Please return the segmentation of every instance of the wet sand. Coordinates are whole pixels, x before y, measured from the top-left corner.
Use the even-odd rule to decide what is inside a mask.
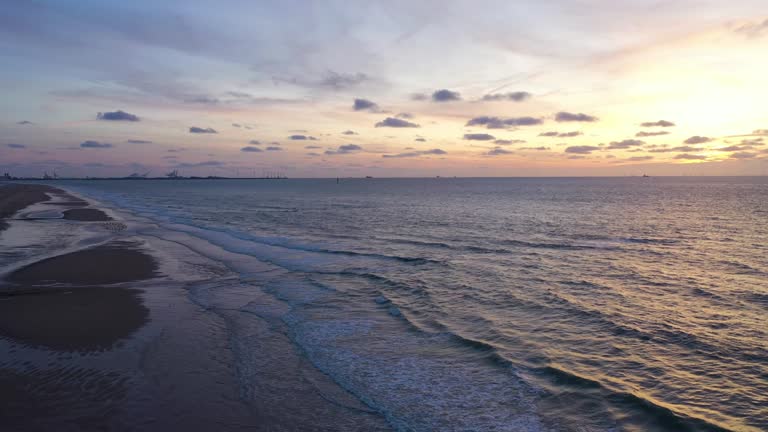
[[[10,184],[5,185],[0,185],[0,231],[7,229],[7,223],[4,219],[10,218],[18,211],[38,202],[48,201],[51,198],[46,193],[60,192],[59,190],[46,185]]]
[[[26,202],[60,206],[68,218],[14,220],[12,224],[57,224],[63,229],[78,226],[93,234],[102,244],[32,262],[5,274],[0,283],[0,353],[0,395],[0,430],[17,432],[38,431],[144,430],[148,431],[345,430],[389,430],[385,420],[310,364],[294,347],[280,321],[272,323],[256,321],[253,328],[237,325],[238,307],[219,316],[188,300],[189,281],[178,281],[166,274],[168,262],[163,260],[163,274],[154,255],[166,257],[167,249],[158,249],[125,223],[111,218],[99,209],[70,206],[74,201],[92,205],[53,187],[37,197],[27,194]],[[238,331],[249,342],[262,349],[244,363],[237,362],[246,347],[233,346],[230,331]],[[218,286],[223,269],[219,267],[212,282]],[[211,266],[207,260],[193,265]],[[234,289],[254,290],[237,284]],[[211,283],[206,278],[195,283]]]
[[[41,203],[47,205],[48,205],[68,207],[85,207],[89,206],[89,203],[85,201],[75,200],[71,201],[63,201],[51,202],[47,202]]]
[[[124,284],[154,277],[158,266],[152,257],[136,249],[130,242],[112,241],[107,244],[42,260],[12,272],[0,288],[0,337],[20,349],[42,349],[55,357],[71,355],[91,355],[116,349],[149,322],[149,309],[142,303],[141,290],[108,284]],[[129,378],[116,371],[105,371],[66,361],[54,369],[39,370],[13,361],[15,348],[10,351],[10,367],[0,367],[0,423],[16,431],[49,431],[53,422],[58,430],[114,430],[113,415],[127,396]],[[58,419],[63,419],[67,424],[58,424]]]
[[[159,272],[155,258],[140,250],[133,241],[114,239],[105,244],[40,260],[9,273],[0,284],[0,341],[5,341],[11,348],[0,364],[0,429],[19,431],[51,430],[49,420],[60,418],[69,419],[58,430],[112,430],[110,416],[126,396],[128,378],[115,371],[105,371],[65,362],[56,367],[43,370],[17,358],[14,354],[20,350],[40,349],[57,358],[108,352],[117,348],[148,323],[150,312],[143,302],[140,289],[130,288],[130,283],[155,278]],[[90,204],[60,190],[46,185],[0,185],[0,215],[4,220],[33,204],[42,203],[67,207],[82,207]],[[112,221],[103,211],[91,208],[77,208],[63,211],[65,218],[72,221]],[[0,218],[0,228],[7,225]]]
[[[149,311],[142,303],[139,290],[111,287],[74,287],[65,289],[39,290],[29,289],[12,293],[0,294],[0,335],[22,343],[26,345],[64,351],[89,352],[109,349],[127,337],[147,323]]]
[[[96,431],[125,430],[115,428],[110,418],[119,404],[125,400],[127,393],[126,382],[128,378],[118,373],[88,369],[74,366],[44,370],[32,369],[23,373],[12,370],[0,370],[0,429],[4,431],[23,432],[66,431]],[[67,419],[62,421],[49,422],[48,419]]]
[[[130,242],[114,241],[104,245],[39,261],[22,268],[9,275],[6,280],[13,283],[42,285],[53,283],[80,284],[92,285],[97,284],[111,284],[149,279],[155,276],[157,266],[153,258],[133,246]]]
[[[113,220],[102,211],[97,209],[89,208],[76,208],[63,211],[64,219],[68,220],[83,221],[109,221]]]

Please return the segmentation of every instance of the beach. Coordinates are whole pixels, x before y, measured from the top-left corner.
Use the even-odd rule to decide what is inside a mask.
[[[7,275],[0,291],[0,337],[10,342],[9,358],[5,358],[0,373],[1,423],[13,430],[41,430],[61,417],[69,417],[72,412],[94,410],[94,414],[60,425],[64,428],[81,427],[86,429],[103,427],[96,413],[105,400],[113,400],[122,394],[124,379],[118,375],[80,368],[65,363],[50,370],[24,370],[15,365],[14,358],[28,349],[44,350],[50,353],[88,353],[109,350],[147,323],[148,313],[137,290],[120,287],[104,287],[105,284],[128,283],[152,277],[157,267],[151,257],[119,242],[49,258],[20,268]],[[61,204],[52,204],[63,209],[87,204],[55,188],[36,185],[8,185],[0,188],[0,212],[5,220],[34,203],[44,203],[55,197],[62,199]],[[96,208],[88,213],[100,215],[99,220],[106,220],[106,216]],[[91,214],[81,219],[75,213],[70,220],[92,220]],[[3,229],[9,225],[2,221]]]
[[[172,276],[178,264],[156,249],[127,222],[70,193],[47,185],[0,185],[1,225],[12,238],[22,230],[83,231],[77,241],[48,251],[41,256],[24,256],[8,268],[3,264],[0,286],[0,351],[6,353],[0,356],[0,423],[3,431],[158,430],[332,430],[331,425],[343,425],[348,430],[388,430],[384,419],[347,394],[310,365],[302,362],[287,340],[268,328],[259,329],[263,347],[278,350],[286,365],[266,365],[259,373],[273,373],[275,378],[262,380],[264,394],[243,395],[224,317],[214,315],[189,300],[187,291],[197,278]],[[225,276],[228,270],[199,258],[189,258],[206,269],[205,282],[212,276]],[[296,387],[280,393],[280,385]],[[313,424],[306,417],[322,417]]]
[[[13,184],[4,186],[0,191],[0,231],[8,227],[8,223],[4,220],[12,216],[18,211],[30,205],[39,202],[46,201],[50,198],[45,192],[52,192],[56,190],[47,186],[35,185]]]
[[[765,431],[766,300],[768,191],[765,178],[574,179],[350,179],[242,180],[59,180],[51,185],[0,184],[5,229],[0,234],[0,429],[14,431],[242,431],[559,431]]]

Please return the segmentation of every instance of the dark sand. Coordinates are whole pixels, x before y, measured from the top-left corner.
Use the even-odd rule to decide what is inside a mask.
[[[157,264],[153,258],[137,249],[130,242],[120,241],[114,241],[103,245],[42,260],[22,268],[10,274],[6,280],[13,283],[28,285],[42,285],[54,283],[60,283],[82,285],[95,285],[110,284],[140,280],[150,279],[156,276]]]
[[[248,340],[264,336],[263,349],[270,350],[275,361],[263,369],[259,388],[264,394],[244,396],[237,380],[238,372],[226,328],[227,319],[200,311],[197,305],[169,301],[184,296],[183,292],[169,296],[156,291],[145,300],[141,290],[132,288],[130,282],[158,277],[158,263],[129,240],[114,239],[107,244],[38,261],[12,272],[0,285],[0,341],[7,351],[0,354],[0,432],[149,430],[153,431],[340,430],[389,430],[385,422],[301,358],[288,339],[287,332],[266,330],[274,325],[260,321],[243,331],[252,332]],[[68,205],[79,200],[51,187],[72,224],[104,215],[99,210]],[[146,325],[152,342],[130,338]],[[156,323],[149,324],[150,310],[164,330],[155,336]],[[126,227],[120,221],[102,223],[114,226],[113,232]],[[35,223],[63,223],[55,219]],[[284,392],[294,386],[302,391]],[[28,194],[26,202],[37,202]]]
[[[51,368],[39,369],[16,354],[27,349],[44,349],[58,356],[104,352],[120,347],[122,343],[149,321],[149,310],[143,303],[140,290],[109,284],[126,283],[157,277],[158,265],[152,257],[138,249],[132,241],[114,240],[103,245],[42,260],[16,270],[0,283],[0,338],[11,343],[9,351],[0,356],[0,431],[97,430],[115,430],[115,425],[111,423],[115,411],[126,398],[129,378],[118,373],[65,364]],[[85,207],[90,204],[54,187],[39,185],[12,184],[0,186],[0,231],[8,226],[4,220],[32,204],[49,201],[52,195],[61,201],[45,203],[63,207],[65,219],[73,221],[112,221],[102,210]]]
[[[105,349],[129,335],[146,323],[148,312],[138,295],[139,291],[117,287],[103,287],[99,285],[129,282],[156,277],[157,265],[152,257],[136,249],[132,243],[123,241],[113,241],[107,244],[42,260],[16,270],[7,277],[6,281],[15,285],[0,291],[0,335],[29,344],[40,345],[55,349],[82,351]],[[60,284],[75,285],[61,288]],[[50,287],[52,282],[60,286]]]
[[[108,349],[144,325],[148,318],[148,311],[143,305],[139,296],[140,291],[121,287],[105,287],[100,285],[130,282],[156,277],[157,265],[152,257],[136,249],[132,243],[121,241],[113,241],[105,245],[41,260],[13,272],[5,279],[12,284],[0,292],[0,336],[27,344],[44,346],[52,349],[72,351],[88,351]],[[56,283],[57,287],[51,287],[50,283]]]
[[[68,220],[83,221],[109,221],[114,220],[108,216],[102,211],[98,209],[90,208],[77,208],[63,211],[64,219]]]
[[[113,240],[107,244],[42,260],[12,272],[0,288],[0,338],[11,342],[11,349],[0,362],[5,367],[0,367],[0,430],[19,431],[68,431],[115,430],[114,415],[126,398],[129,378],[118,373],[65,364],[52,369],[38,370],[21,357],[16,358],[15,351],[30,348],[43,349],[61,355],[103,352],[120,347],[123,342],[149,321],[149,310],[144,305],[139,290],[108,285],[152,278],[157,275],[157,263],[152,257],[137,249],[132,242]]]
[[[7,229],[7,223],[3,220],[12,216],[18,211],[28,206],[40,202],[47,201],[51,198],[45,193],[61,192],[57,189],[43,185],[13,184],[0,185],[0,231]]]
[[[72,202],[78,204],[83,204],[88,205],[88,203],[79,198],[74,196],[67,192],[57,188],[53,188],[54,190],[53,195],[57,198],[65,201],[60,201],[61,204],[67,201]]]
[[[49,205],[59,206],[66,207],[86,207],[90,205],[88,202],[84,201],[76,200],[72,200],[74,201],[68,201],[46,202],[42,204]]]
[[[127,384],[128,378],[117,373],[72,366],[45,370],[30,370],[25,373],[0,369],[0,430],[9,432],[78,431],[100,431],[119,430],[111,423],[110,418],[127,396]]]
[[[15,291],[11,294],[0,294],[0,335],[26,345],[64,351],[98,351],[110,349],[118,342],[128,337],[147,322],[149,310],[142,304],[138,290],[110,287],[78,287],[69,289]]]

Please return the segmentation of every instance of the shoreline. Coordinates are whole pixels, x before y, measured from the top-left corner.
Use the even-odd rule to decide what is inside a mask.
[[[4,185],[0,185],[0,232],[8,228],[8,224],[6,220],[14,215],[18,212],[36,203],[47,201],[51,198],[45,192],[52,193],[59,189],[43,185],[19,184],[8,184]]]
[[[154,232],[158,229],[150,220],[127,218],[120,211],[84,200],[64,190],[47,186],[14,191],[15,201],[28,204],[6,215],[11,229],[0,233],[0,245],[6,233],[17,241],[41,230],[58,235],[61,231],[74,232],[67,244],[33,255],[0,269],[0,351],[10,355],[0,358],[0,424],[14,431],[75,430],[272,430],[391,430],[382,415],[366,406],[307,361],[291,341],[283,324],[258,320],[243,328],[236,309],[209,310],[188,296],[201,285],[221,285],[220,278],[240,290],[241,280],[220,264]],[[245,331],[250,335],[246,340],[258,350],[233,342],[233,333]],[[31,190],[41,193],[23,196]]]
[[[53,186],[33,184],[0,184],[0,232],[8,228],[8,221],[17,216],[26,209],[38,204],[49,206],[53,209],[58,208],[62,215],[62,219],[85,222],[90,221],[108,221],[113,220],[101,210],[94,208],[85,208],[91,205],[82,199],[76,197],[62,189]],[[30,217],[24,219],[31,220],[36,218]]]

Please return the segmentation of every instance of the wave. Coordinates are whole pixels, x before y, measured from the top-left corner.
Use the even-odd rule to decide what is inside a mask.
[[[441,242],[437,242],[427,241],[408,239],[400,239],[380,237],[374,237],[374,240],[383,241],[388,243],[405,244],[425,247],[454,250],[457,247]],[[359,237],[355,237],[354,239],[359,240]]]
[[[700,418],[678,412],[655,401],[630,393],[609,388],[598,380],[584,377],[572,372],[554,366],[548,365],[533,370],[540,376],[544,377],[561,388],[573,388],[580,394],[584,394],[583,390],[592,390],[596,391],[611,404],[638,414],[640,425],[643,429],[651,429],[660,428],[664,430],[673,430],[681,432],[726,432],[730,430]]]
[[[349,296],[342,290],[328,291],[324,283],[317,283],[308,278],[297,279],[296,283],[284,283],[284,278],[274,280],[280,286],[266,289],[287,300],[291,307],[279,320],[290,328],[287,335],[312,364],[374,411],[383,414],[396,430],[501,430],[544,431],[534,410],[517,392],[526,385],[518,376],[491,369],[479,375],[475,358],[458,355],[446,355],[447,335],[421,331],[413,324],[407,332],[400,323],[411,323],[406,315],[397,313],[399,306],[383,293],[366,293],[373,296]],[[264,315],[265,309],[260,301],[240,309],[251,314]],[[366,305],[384,314],[360,313]],[[348,303],[353,298],[366,299],[371,303]],[[340,313],[346,305],[353,307],[352,313]],[[312,299],[317,299],[324,306],[331,305],[330,311]],[[501,405],[520,409],[498,409]],[[320,296],[315,295],[316,288],[323,290]],[[385,280],[370,274],[372,280]]]
[[[583,244],[561,243],[532,242],[521,240],[493,240],[504,246],[510,246],[514,248],[548,249],[559,250],[616,250],[620,249],[617,245],[593,245]],[[392,242],[406,244],[464,252],[471,252],[483,254],[510,254],[515,252],[509,248],[477,245],[454,245],[438,242],[429,242],[409,240],[400,240],[384,239]]]
[[[759,269],[753,267],[747,264],[735,261],[725,260],[720,260],[719,263],[730,269],[734,269],[736,274],[745,275],[763,276],[767,273]]]
[[[680,240],[660,238],[639,238],[628,237],[620,240],[629,243],[644,244],[653,245],[657,245],[670,246],[680,244]]]
[[[583,377],[551,365],[539,367],[531,367],[522,365],[504,356],[496,345],[485,340],[474,339],[446,329],[440,333],[458,345],[471,349],[491,364],[517,376],[524,370],[543,377],[555,386],[558,393],[567,392],[568,388],[574,389],[580,398],[592,398],[597,397],[610,405],[622,408],[622,412],[633,412],[643,427],[651,425],[664,430],[673,430],[683,432],[729,432],[725,428],[697,417],[677,412],[656,402],[631,393],[614,390],[597,380]],[[591,396],[583,390],[597,391],[599,396]],[[406,319],[414,328],[420,331],[424,330]]]
[[[705,341],[700,337],[664,323],[660,323],[652,327],[638,328],[629,324],[619,323],[610,315],[595,309],[587,309],[551,291],[548,300],[552,303],[548,304],[526,301],[521,303],[526,307],[544,311],[561,311],[567,316],[576,316],[615,336],[635,339],[644,343],[652,343],[659,346],[671,344],[684,348],[685,352],[695,352],[699,355],[723,362],[732,362],[734,359],[750,363],[756,361],[761,362],[768,361],[768,357],[752,351],[743,346],[739,347],[730,347],[725,341],[721,341],[717,344]]]
[[[97,197],[114,203],[120,207],[145,215],[149,214],[149,218],[172,224],[186,225],[194,228],[211,232],[226,234],[236,239],[243,240],[263,245],[278,247],[290,250],[311,252],[347,256],[397,261],[415,265],[434,264],[443,264],[442,261],[421,257],[402,256],[334,249],[315,244],[303,243],[287,237],[259,236],[232,229],[215,226],[198,222],[207,220],[200,218],[181,217],[173,213],[167,212],[160,208],[143,205],[138,206],[113,196],[106,195]]]
[[[285,247],[291,249],[332,254],[361,257],[367,257],[379,259],[393,260],[406,263],[415,264],[445,264],[443,261],[419,257],[407,257],[372,253],[341,250],[336,250],[319,247],[306,246],[302,247],[280,245],[281,247]]]
[[[398,244],[418,246],[430,249],[440,249],[461,252],[472,252],[482,254],[510,254],[515,251],[507,248],[491,246],[459,244],[451,244],[443,242],[396,238],[382,237],[371,237],[372,240],[384,242],[387,244]],[[506,246],[549,249],[573,250],[590,249],[615,249],[615,246],[585,245],[558,243],[545,243],[529,242],[521,240],[499,240],[501,244]],[[345,236],[333,235],[334,238],[342,238],[356,240],[362,240],[357,236]]]
[[[758,293],[749,293],[745,296],[748,302],[756,304],[764,308],[768,308],[768,294]]]
[[[401,256],[331,248],[321,244],[312,244],[285,237],[259,236],[208,224],[213,219],[209,218],[190,217],[188,213],[184,213],[184,208],[176,206],[161,207],[148,205],[146,203],[138,204],[110,193],[96,193],[89,189],[85,194],[96,195],[97,199],[113,202],[120,207],[167,222],[187,225],[202,229],[227,233],[238,238],[268,245],[303,251],[391,260],[415,264],[445,264],[441,261],[422,256]],[[432,249],[438,249],[485,254],[509,254],[515,251],[505,247],[562,250],[621,250],[620,246],[614,243],[606,244],[588,244],[553,242],[537,242],[514,239],[500,240],[493,239],[491,245],[472,245],[450,244],[445,242],[410,239],[379,237],[373,236],[371,240],[388,243],[407,244]],[[324,237],[346,239],[360,241],[361,237],[334,233],[323,233]],[[276,211],[293,211],[293,208],[274,206],[258,206]]]
[[[691,289],[691,293],[696,296],[714,299],[720,301],[725,301],[725,299],[721,296],[717,294],[704,289],[697,287],[695,287]]]
[[[567,392],[568,388],[574,389],[579,398],[597,398],[612,406],[621,408],[620,412],[634,414],[624,418],[632,422],[637,422],[642,429],[655,430],[672,430],[684,432],[727,432],[728,429],[701,418],[674,410],[656,401],[627,392],[619,391],[595,379],[586,378],[551,365],[539,367],[533,367],[508,358],[500,352],[500,347],[487,340],[469,337],[443,326],[440,332],[431,332],[410,320],[405,316],[401,317],[415,330],[433,335],[442,335],[462,347],[469,348],[492,365],[503,369],[516,376],[520,376],[521,372],[526,370],[545,377],[550,382],[555,385],[558,392]],[[685,344],[701,344],[697,340],[687,333],[669,330],[663,335],[664,341]],[[646,341],[659,338],[639,330],[611,323],[615,326],[616,334],[635,337]],[[382,294],[377,298],[376,302],[383,305],[393,304],[391,300]],[[598,396],[590,396],[585,390],[596,391]],[[699,350],[713,348],[698,346]],[[542,361],[547,362],[543,357]]]
[[[260,244],[298,251],[311,252],[354,257],[360,257],[395,261],[417,265],[430,264],[444,264],[444,262],[428,258],[420,257],[401,256],[344,250],[334,249],[312,244],[297,242],[296,240],[284,237],[266,237],[247,234],[239,231],[207,226],[203,226],[191,224],[190,225],[201,229],[223,233],[230,235],[238,239],[249,241]]]
[[[203,226],[192,224],[187,224],[200,229],[222,233],[226,234],[238,239],[253,242],[258,244],[272,246],[291,250],[357,257],[361,257],[377,259],[390,260],[418,265],[421,264],[443,264],[442,261],[421,257],[415,257],[391,255],[334,249],[307,243],[302,243],[286,237],[271,237],[257,236],[234,230],[208,226]]]
[[[669,246],[679,244],[681,243],[682,239],[659,238],[649,237],[621,237],[609,236],[598,234],[574,234],[568,237],[578,240],[583,240],[600,242],[619,243],[635,243],[640,244],[663,245]]]
[[[610,244],[602,245],[575,244],[571,243],[557,243],[535,242],[531,242],[519,240],[502,240],[501,243],[507,245],[518,247],[561,250],[620,250],[620,246]]]

